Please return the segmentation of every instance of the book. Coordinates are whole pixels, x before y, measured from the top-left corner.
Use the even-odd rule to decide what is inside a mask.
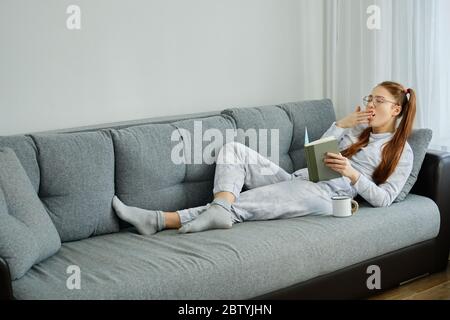
[[[304,145],[304,149],[307,165],[309,177],[309,181],[317,182],[325,180],[333,179],[342,177],[343,176],[339,173],[326,166],[323,160],[325,158],[325,154],[328,152],[339,154],[338,140],[333,136],[331,136],[326,138],[320,139]]]

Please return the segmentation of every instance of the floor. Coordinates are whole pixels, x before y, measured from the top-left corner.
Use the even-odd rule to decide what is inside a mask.
[[[450,300],[450,261],[446,271],[439,273],[433,274],[413,281],[396,288],[370,298],[370,300]]]

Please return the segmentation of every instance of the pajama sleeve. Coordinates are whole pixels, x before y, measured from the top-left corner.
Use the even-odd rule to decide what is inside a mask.
[[[322,135],[321,140],[322,138],[326,138],[332,136],[334,136],[339,142],[343,136],[349,129],[347,128],[342,128],[337,126],[336,122],[333,122],[333,123],[329,129]]]
[[[384,184],[377,185],[370,179],[361,173],[359,178],[353,186],[362,197],[374,207],[385,207],[390,206],[400,193],[406,182],[412,170],[414,155],[413,157],[413,152],[409,144],[406,144],[400,160],[395,170]]]
[[[333,136],[337,139],[339,148],[339,150],[343,150],[358,140],[358,137],[364,129],[369,126],[363,124],[359,124],[352,128],[342,128],[337,126],[336,122],[333,122],[330,128],[322,135],[321,139]]]

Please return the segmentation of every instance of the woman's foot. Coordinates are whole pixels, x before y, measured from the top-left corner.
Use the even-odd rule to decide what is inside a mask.
[[[120,200],[117,196],[114,196],[112,202],[113,207],[115,211],[119,218],[129,223],[135,227],[140,234],[147,235],[151,235],[159,231],[163,230],[165,226],[164,215],[162,211],[155,211],[142,209],[140,208],[127,206],[123,203]]]
[[[213,229],[228,229],[232,227],[233,221],[232,223],[231,205],[229,202],[223,199],[216,199],[211,203],[210,207],[203,212],[196,218],[192,221],[187,223],[177,231],[180,233],[187,233],[198,232]]]

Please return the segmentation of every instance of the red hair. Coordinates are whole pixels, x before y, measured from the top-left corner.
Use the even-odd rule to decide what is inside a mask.
[[[373,173],[372,178],[377,185],[384,183],[394,171],[402,155],[406,142],[412,131],[416,112],[416,92],[412,89],[406,89],[400,84],[395,82],[387,81],[379,84],[377,87],[382,87],[389,91],[396,101],[402,108],[401,113],[396,117],[403,117],[392,139],[383,145],[382,156],[381,162]],[[357,142],[341,152],[344,157],[350,158],[369,143],[370,134],[372,131],[372,127],[367,127],[359,136]]]

